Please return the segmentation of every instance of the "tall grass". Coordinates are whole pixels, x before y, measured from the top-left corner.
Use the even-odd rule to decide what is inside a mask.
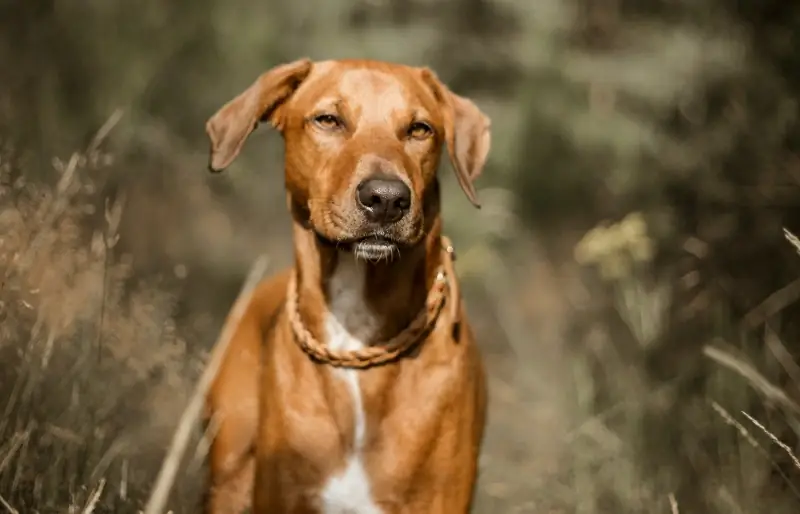
[[[115,160],[103,150],[104,140],[120,116],[114,115],[84,151],[53,161],[53,184],[28,182],[24,169],[4,193],[0,213],[0,274],[3,278],[0,306],[2,320],[0,388],[4,393],[0,408],[0,494],[9,512],[135,512],[160,461],[164,438],[170,434],[175,420],[173,413],[181,410],[192,381],[202,367],[202,351],[187,351],[187,342],[178,333],[173,315],[176,298],[169,289],[151,281],[132,280],[133,264],[129,257],[115,253],[125,202],[124,191],[112,199],[101,195]],[[184,477],[188,484],[202,471],[197,461]],[[174,512],[191,512],[189,502]]]

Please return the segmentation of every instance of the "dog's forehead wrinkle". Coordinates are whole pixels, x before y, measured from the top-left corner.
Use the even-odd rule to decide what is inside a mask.
[[[343,73],[339,83],[339,90],[341,94],[356,106],[363,119],[375,122],[384,122],[394,114],[405,112],[410,110],[408,91],[402,83],[390,75],[379,71],[364,69],[355,69]]]

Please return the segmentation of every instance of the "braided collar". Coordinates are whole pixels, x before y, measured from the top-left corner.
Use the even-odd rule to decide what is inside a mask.
[[[286,306],[295,341],[304,352],[319,361],[337,367],[363,369],[395,361],[423,340],[434,326],[449,296],[453,323],[458,323],[458,290],[453,269],[454,250],[447,237],[442,237],[441,243],[443,256],[442,263],[437,271],[434,283],[428,293],[425,305],[406,328],[391,338],[383,342],[356,350],[334,350],[317,340],[305,326],[298,307],[298,293],[297,272],[293,274],[289,282]]]

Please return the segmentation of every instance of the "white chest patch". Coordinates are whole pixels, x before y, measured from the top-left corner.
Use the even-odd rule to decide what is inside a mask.
[[[326,343],[330,348],[340,350],[356,350],[365,346],[365,342],[379,327],[377,317],[370,311],[364,300],[364,271],[351,254],[341,254],[337,267],[329,283],[330,303],[328,307],[329,311],[325,320]],[[366,429],[366,422],[361,391],[358,379],[357,370],[337,368],[333,371],[348,385],[354,410],[354,447],[346,466],[341,473],[330,478],[324,486],[321,495],[323,514],[382,514],[382,510],[377,506],[371,496],[369,477],[366,473],[361,456]]]

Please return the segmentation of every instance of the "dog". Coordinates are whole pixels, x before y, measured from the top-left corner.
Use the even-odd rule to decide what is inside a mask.
[[[209,479],[206,512],[213,514],[252,512],[260,514],[434,514],[470,512],[473,500],[486,417],[487,390],[484,366],[465,314],[453,268],[454,250],[442,233],[440,185],[436,172],[445,146],[460,186],[473,205],[480,207],[473,182],[483,170],[490,148],[490,120],[471,100],[453,93],[430,69],[377,61],[348,59],[317,62],[302,59],[267,70],[247,89],[220,108],[205,124],[210,141],[210,170],[217,173],[230,166],[259,122],[268,122],[281,133],[285,144],[285,188],[293,226],[294,266],[260,283],[238,322],[223,363],[207,396],[206,414],[216,427],[209,453]]]

